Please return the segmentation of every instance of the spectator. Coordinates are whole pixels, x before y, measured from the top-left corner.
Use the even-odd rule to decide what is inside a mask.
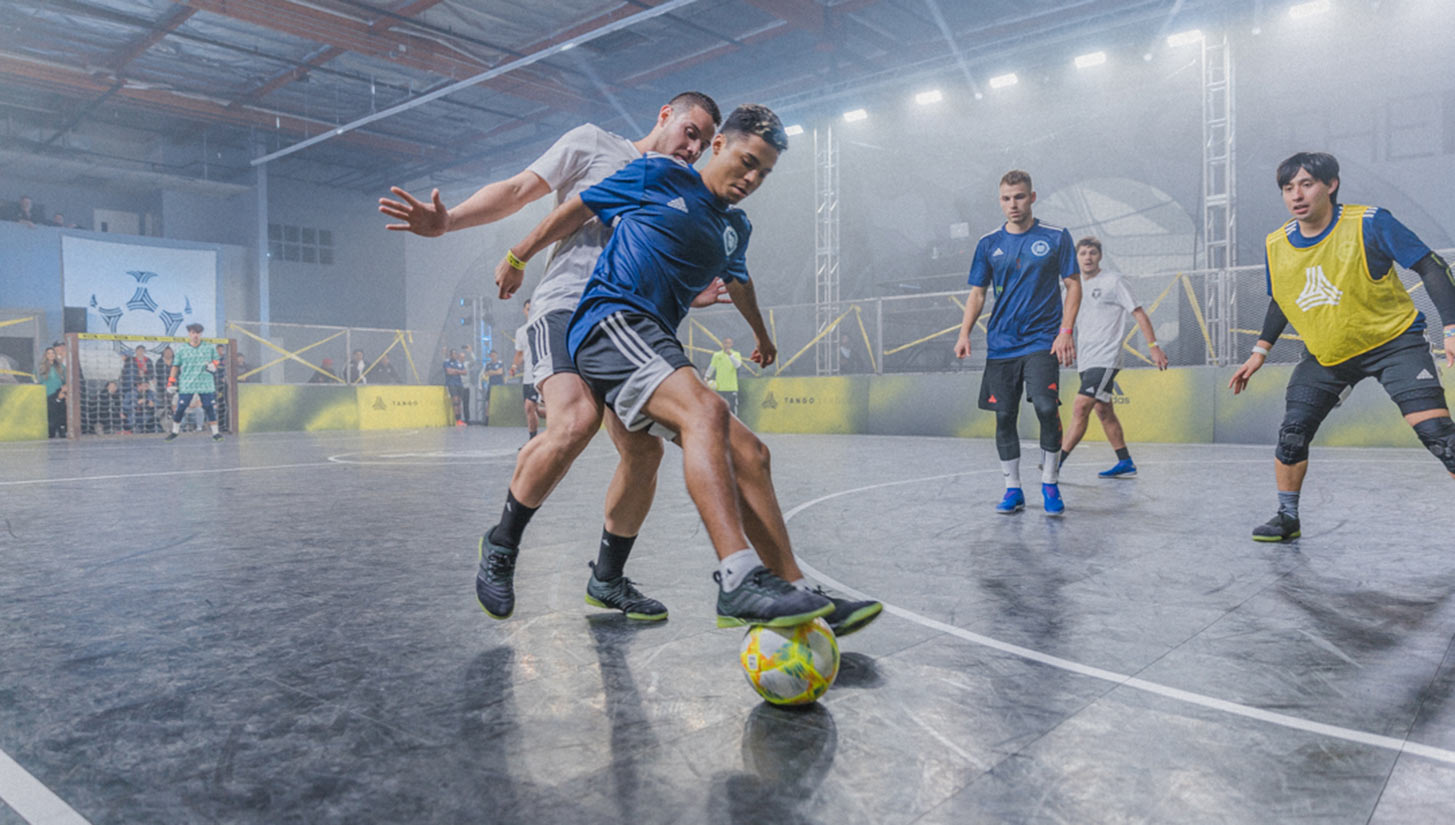
[[[126,422],[123,416],[123,397],[117,381],[108,381],[103,390],[98,396],[92,411],[93,419],[92,425],[93,431],[110,435],[124,430]]]
[[[157,397],[151,388],[150,381],[141,381],[135,387],[135,400],[131,410],[132,433],[157,433]]]
[[[257,373],[248,374],[250,369],[243,353],[237,352],[234,358],[234,367],[237,382],[242,383],[254,383],[258,381],[258,377]],[[220,364],[218,374],[220,381],[221,373]]]
[[[154,377],[153,362],[147,357],[145,345],[138,345],[132,354],[123,356],[123,363],[119,379],[119,385],[122,396],[123,409],[128,411],[134,407],[137,386],[142,382],[151,382]]]
[[[334,384],[338,383],[336,374],[333,368],[333,359],[329,358],[324,358],[321,363],[320,367],[322,372],[314,370],[307,383],[312,384]]]
[[[374,384],[397,384],[401,382],[386,353],[380,355],[378,362],[370,372]]]
[[[445,384],[451,398],[456,426],[464,426],[462,397],[464,389],[464,378],[466,371],[457,351],[449,348],[444,364]]]
[[[503,385],[505,369],[497,351],[491,350],[480,374],[480,381],[483,391],[482,414],[481,419],[485,424],[489,424],[490,400],[492,392],[495,387]]]
[[[65,435],[66,418],[65,401],[66,374],[64,365],[59,359],[54,346],[44,350],[42,365],[37,373],[45,387],[47,395],[48,438],[57,438]]]
[[[49,223],[49,225],[60,228],[77,228],[76,223],[67,223],[62,213],[56,212],[52,217]]]
[[[474,386],[471,376],[475,374],[478,363],[473,352],[471,345],[467,343],[459,350],[459,359],[466,371],[462,379],[463,386],[461,394],[462,420],[468,422],[471,418],[470,414],[471,402],[470,388]]]
[[[352,358],[346,369],[345,381],[350,384],[363,384],[368,383],[366,373],[368,369],[362,349],[355,349]]]
[[[850,336],[846,333],[841,333],[838,346],[839,354],[839,374],[854,374],[862,371],[860,363],[852,346]]]
[[[735,416],[738,411],[738,370],[744,365],[741,353],[733,349],[733,339],[725,336],[721,342],[721,349],[712,355],[705,377],[709,383],[728,404],[730,410]]]
[[[41,222],[36,214],[31,200],[28,195],[21,195],[19,202],[4,219],[21,223],[32,228],[36,226],[37,222]]]

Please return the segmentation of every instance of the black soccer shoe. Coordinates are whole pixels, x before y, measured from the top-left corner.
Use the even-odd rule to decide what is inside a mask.
[[[833,612],[834,605],[826,596],[798,589],[764,567],[760,565],[751,570],[738,587],[730,591],[721,590],[721,572],[714,572],[713,577],[719,584],[717,604],[717,627],[751,626],[787,627],[805,623]]]
[[[172,441],[178,438],[178,432],[170,432],[165,436],[164,441]]]
[[[639,590],[631,580],[623,575],[604,581],[596,578],[593,572],[588,581],[585,598],[586,603],[592,606],[622,611],[629,619],[644,621],[658,621],[668,619],[668,609],[659,601],[646,596]],[[589,563],[594,572],[595,563]]]
[[[1253,540],[1263,542],[1280,542],[1299,538],[1301,534],[1299,519],[1288,516],[1281,511],[1265,523],[1253,529],[1252,534]]]
[[[481,537],[479,555],[480,561],[476,581],[477,601],[485,612],[494,619],[502,620],[511,617],[515,602],[513,586],[513,575],[519,550],[497,545],[490,541],[488,533]]]
[[[881,613],[883,609],[882,603],[874,600],[855,600],[830,594],[822,586],[813,588],[813,592],[830,600],[833,605],[833,612],[824,617],[836,637],[846,636],[861,630],[875,620]]]

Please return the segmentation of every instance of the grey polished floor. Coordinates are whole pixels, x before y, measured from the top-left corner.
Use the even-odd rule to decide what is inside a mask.
[[[735,664],[740,632],[714,629],[711,551],[683,489],[677,451],[670,448],[655,503],[629,573],[673,610],[669,622],[644,627],[584,605],[583,592],[614,454],[604,436],[591,446],[526,532],[512,620],[490,621],[472,597],[477,535],[497,516],[522,432],[477,428],[397,434],[264,434],[215,443],[198,438],[0,446],[0,750],[91,823],[1176,823],[1455,823],[1455,573],[1449,476],[1423,451],[1316,450],[1303,504],[1305,538],[1290,547],[1253,544],[1247,534],[1274,509],[1269,448],[1134,446],[1142,476],[1123,482],[1095,478],[1113,459],[1104,444],[1083,445],[1064,470],[1065,520],[1046,520],[1037,504],[1014,518],[991,513],[1002,486],[991,442],[924,438],[769,436],[779,490],[801,558],[824,580],[884,599],[891,611],[863,633],[842,640],[844,673],[819,705],[795,712],[759,703]],[[23,821],[0,804],[0,824]]]

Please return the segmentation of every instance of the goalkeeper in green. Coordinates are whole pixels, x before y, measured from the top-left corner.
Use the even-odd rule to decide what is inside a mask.
[[[180,431],[180,424],[195,395],[199,398],[214,441],[222,441],[214,405],[216,389],[215,377],[218,366],[215,352],[211,346],[203,344],[201,337],[203,327],[199,322],[187,325],[188,342],[176,348],[174,363],[168,379],[168,386],[176,385],[178,395],[177,406],[172,418],[171,429],[165,440],[170,441],[176,439]]]

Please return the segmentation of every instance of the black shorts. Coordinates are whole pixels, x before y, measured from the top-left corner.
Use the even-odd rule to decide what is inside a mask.
[[[1090,397],[1097,401],[1108,403],[1112,400],[1115,379],[1121,370],[1112,368],[1091,368],[1080,373],[1081,385],[1077,393]]]
[[[462,397],[464,394],[465,388],[461,385],[446,384],[446,387],[449,394],[452,398]]]
[[[591,330],[576,352],[575,361],[580,375],[596,397],[609,403],[628,430],[636,431],[650,428],[654,423],[642,410],[658,386],[678,369],[692,366],[679,341],[648,315],[619,311],[606,317]]]
[[[1332,366],[1321,365],[1307,350],[1290,377],[1286,392],[1286,402],[1307,404],[1320,408],[1325,415],[1345,397],[1355,384],[1367,377],[1375,377],[1403,414],[1446,408],[1445,395],[1429,345],[1421,332],[1407,331],[1395,339],[1367,352]]]
[[[527,338],[532,366],[531,374],[524,377],[532,384],[539,385],[552,375],[558,373],[578,373],[577,369],[570,355],[567,340],[567,333],[572,312],[568,310],[557,310],[539,317],[527,327]]]
[[[522,384],[523,394],[523,400],[526,402],[534,402],[539,403],[540,397],[538,392],[533,384],[529,383]]]
[[[1010,411],[1016,409],[1022,395],[1033,404],[1039,401],[1049,401],[1059,404],[1059,379],[1060,363],[1049,350],[1006,359],[987,359],[982,379],[979,400],[979,409],[995,411]]]

